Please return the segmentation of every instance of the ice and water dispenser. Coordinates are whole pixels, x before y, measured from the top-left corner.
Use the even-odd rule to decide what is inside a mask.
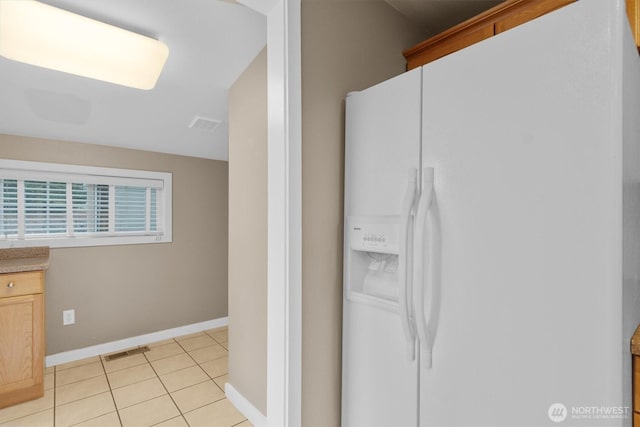
[[[399,291],[398,280],[399,226],[399,216],[362,217],[351,216],[347,218],[348,224],[347,230],[349,234],[347,252],[348,259],[347,284],[347,298],[357,298],[364,295],[390,302],[397,302]]]

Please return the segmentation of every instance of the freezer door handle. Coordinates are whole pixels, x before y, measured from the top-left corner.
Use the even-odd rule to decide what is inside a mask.
[[[411,313],[412,306],[411,301],[411,279],[408,271],[410,264],[412,249],[409,238],[410,228],[412,217],[411,213],[415,199],[417,187],[417,168],[410,168],[408,172],[408,181],[400,218],[401,224],[399,248],[398,276],[399,286],[399,298],[400,316],[403,330],[405,335],[407,347],[407,357],[409,361],[413,361],[415,357],[415,346],[416,334]]]
[[[414,243],[414,255],[415,259],[414,272],[414,295],[413,299],[417,333],[420,343],[421,367],[426,368],[431,368],[431,357],[433,341],[433,335],[432,330],[435,324],[426,320],[433,318],[431,309],[428,317],[426,313],[425,294],[429,293],[430,309],[436,301],[433,298],[432,288],[434,275],[435,254],[434,245],[439,243],[439,233],[436,233],[438,237],[434,239],[434,230],[437,226],[439,221],[435,221],[435,209],[433,209],[435,196],[434,183],[434,169],[430,167],[423,169],[423,189],[416,216],[416,227]],[[430,227],[426,227],[428,219]],[[432,233],[427,233],[428,228]]]

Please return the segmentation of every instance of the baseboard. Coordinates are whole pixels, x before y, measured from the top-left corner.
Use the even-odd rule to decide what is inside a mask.
[[[228,325],[228,317],[224,317],[216,319],[146,334],[74,350],[68,351],[46,356],[45,363],[47,367],[75,361],[103,354],[111,353],[159,341]]]
[[[228,400],[232,402],[237,409],[256,427],[267,427],[267,418],[256,408],[239,392],[228,382],[225,385],[225,394]]]

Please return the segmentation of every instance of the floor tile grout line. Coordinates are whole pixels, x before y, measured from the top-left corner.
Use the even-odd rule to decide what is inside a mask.
[[[176,342],[186,351],[193,351],[213,345],[222,345],[219,341],[205,332],[204,331],[204,335],[200,335],[195,337],[178,341],[177,339]],[[204,345],[204,346],[187,350],[181,343],[185,341],[188,341],[192,339],[196,339],[202,336],[207,337],[213,341],[213,344]]]
[[[179,415],[168,419],[151,425],[150,427],[153,427],[161,424],[168,421],[172,420],[176,418],[182,418],[185,422],[188,427],[190,426],[187,421],[185,417],[181,414]],[[233,427],[232,425],[231,427]]]
[[[210,379],[223,393],[223,398],[219,399],[215,401],[202,406],[203,407],[221,400],[226,399],[226,394],[223,388],[218,385],[217,383],[211,375],[203,368],[202,367],[199,362],[195,360],[191,354],[187,351],[185,349],[185,351],[188,355],[194,362]],[[178,407],[178,409],[187,423],[189,426],[189,424],[181,409]],[[180,343],[180,342],[176,340],[179,346],[184,349],[184,348]],[[196,408],[191,411],[188,411],[187,413],[197,409],[199,409],[200,408]],[[216,360],[218,359],[213,359]],[[173,396],[172,399],[173,401]],[[177,404],[175,405],[178,406]]]
[[[88,398],[97,396],[101,394],[107,393],[110,389],[109,390],[105,390],[98,392],[94,394],[89,394],[67,402],[56,405],[56,407],[60,407],[68,405]]]
[[[145,357],[145,362],[135,365],[127,366],[123,368],[117,369],[112,370],[107,372],[106,367],[104,364],[106,362],[101,358],[105,372],[107,374],[121,371],[127,369],[142,365],[148,362]],[[117,359],[117,360],[121,360],[129,358],[131,356],[125,356],[127,357],[121,359]],[[106,361],[107,366],[110,362],[111,361]],[[142,354],[144,353],[139,353]],[[131,355],[134,356],[136,355]]]
[[[224,400],[227,400],[226,396],[223,396],[222,398],[212,401],[197,407],[189,410],[184,413],[181,412],[184,418],[184,414],[188,414],[197,410],[201,409],[205,407]],[[186,421],[186,416],[185,419]]]
[[[207,345],[200,347],[194,348],[187,350],[184,351],[186,352],[193,352],[204,349],[209,347],[218,346],[225,348],[224,347],[218,343],[214,341],[213,344]],[[184,348],[183,346],[182,348]]]
[[[175,393],[186,389],[192,387],[196,385],[199,385],[209,381],[213,381],[209,378],[205,379],[205,380],[195,383],[189,385],[169,392],[165,385],[165,388],[169,394],[171,393]],[[159,380],[162,382],[162,379]],[[176,372],[178,371],[173,371]],[[164,387],[164,382],[163,385]]]
[[[213,381],[219,389],[221,389],[224,394],[224,390],[215,380],[218,378],[229,374],[222,374],[216,377],[212,377],[194,358],[189,355],[195,364],[191,366],[179,369],[162,375],[167,375],[196,367],[198,367],[207,377],[207,379],[172,391],[168,393],[174,393],[196,385],[204,383],[204,382]],[[162,381],[162,377],[163,376],[159,375],[161,383]],[[225,355],[220,358],[226,357]],[[217,358],[212,360],[218,360]],[[185,353],[189,354],[188,352]]]
[[[173,338],[175,340],[179,342],[180,341],[189,340],[187,339],[195,338],[199,336],[208,335],[204,330],[201,331],[192,333],[178,336]]]
[[[102,375],[97,375],[95,376],[89,377],[81,379],[77,381],[75,381],[58,386],[55,388],[60,388],[69,386],[80,382],[89,380],[100,377]],[[104,375],[106,375],[105,373]]]
[[[215,382],[217,382],[214,380],[223,376],[228,375],[228,372],[224,374],[219,375],[215,377],[211,376],[199,363],[198,366],[206,373],[209,378]],[[202,363],[207,363],[224,358],[229,356],[222,356],[222,357],[206,361]],[[226,391],[219,385],[218,386],[220,389],[224,392]]]
[[[178,342],[174,340],[174,343],[178,345],[182,351],[182,353],[173,354],[155,359],[152,360],[148,358],[146,354],[142,353],[149,364],[172,357],[180,355],[184,353],[188,353],[189,352],[183,348]],[[162,346],[157,346],[159,347],[154,347],[150,348],[149,352],[152,352],[154,348],[158,348]],[[126,369],[128,368],[124,368],[111,372],[116,372],[120,370]],[[170,345],[173,343],[170,343],[163,345],[164,346],[166,345]],[[140,366],[138,365],[133,365],[136,366]]]
[[[11,423],[31,416],[45,412],[54,409],[52,408],[45,408],[47,409],[38,410],[34,412],[32,412],[13,418],[4,420],[0,422],[0,426],[4,426],[9,424],[6,423]],[[6,408],[10,408],[12,406],[10,406]]]
[[[88,365],[93,363],[97,363],[99,361],[93,360],[95,361],[87,361],[100,356],[94,356],[92,357],[91,357],[79,360],[61,364],[59,365],[54,365],[58,370],[62,371],[66,371],[72,369],[77,368]],[[62,366],[73,363],[79,362],[82,361],[84,362],[82,363],[74,366],[70,366],[63,368],[60,367]]]
[[[117,417],[121,427],[123,426],[123,424],[118,407],[116,403],[115,398],[113,394],[113,389],[111,388],[111,384],[105,368],[103,359],[100,356],[100,360],[109,389],[110,394],[113,402]]]
[[[213,337],[211,337],[216,343],[224,348],[228,351],[228,340],[224,341],[219,341],[217,340]]]
[[[117,387],[113,387],[113,389],[110,385],[110,390],[112,391],[121,389],[132,385],[139,384],[143,382],[148,381],[153,379],[153,377],[149,378],[147,378],[137,381],[121,386]],[[155,370],[154,373],[155,375]]]
[[[217,341],[216,339],[216,342],[220,345],[224,347],[228,346],[228,341]]]
[[[117,410],[115,411],[109,412],[108,412],[104,414],[98,415],[94,417],[72,424],[71,424],[66,427],[74,427],[79,425],[96,419],[112,413],[115,412],[117,416]],[[122,427],[122,423],[121,426]]]
[[[149,360],[149,364],[156,375],[162,386],[165,390],[167,394],[174,404],[180,415],[188,426],[189,426],[189,424],[181,409],[163,382],[160,376],[157,372]],[[148,361],[147,355],[143,353],[143,354]],[[175,417],[171,418],[168,419],[170,419],[177,418]],[[168,420],[163,420],[165,421],[160,421],[163,422]]]
[[[167,395],[183,390],[196,385],[202,384],[206,382],[211,381],[211,379],[208,379],[177,390],[172,391],[168,391],[161,378],[157,377],[160,382],[165,390]],[[115,409],[119,410],[123,410],[142,403],[148,402],[157,398],[164,396],[165,395],[159,395],[161,396],[156,396],[148,398],[148,399],[131,404],[125,407]],[[130,385],[137,384],[154,379],[153,377],[148,379],[137,383],[133,383]],[[113,390],[118,390],[117,388]],[[186,411],[189,412],[191,411]]]
[[[69,405],[70,404],[78,401],[99,395],[111,390],[111,388],[109,385],[109,380],[105,374],[104,376],[107,381],[107,386],[110,388],[107,390],[103,390],[96,393],[90,394],[88,394],[70,401],[58,404],[55,404],[56,407],[61,406]],[[81,380],[79,381],[78,381],[61,386],[58,388],[66,387],[86,380]],[[100,378],[100,376],[95,377],[87,378],[87,380],[91,380],[95,378]],[[56,391],[57,393],[57,388]]]
[[[145,362],[139,364],[116,370],[106,373],[108,379],[109,374],[113,374],[119,372],[129,369],[136,368],[144,365],[148,365],[152,370],[157,378],[160,379],[160,377],[153,366],[152,361],[147,358],[145,353],[140,353],[145,357]],[[144,379],[116,387],[111,388],[111,384],[109,381],[110,390],[117,390],[134,384],[138,384],[142,382],[147,381],[154,378],[144,378]],[[154,362],[157,360],[162,360],[166,358],[176,356],[174,355],[163,358],[157,359],[153,361]]]
[[[225,393],[225,398],[226,396],[225,390],[216,383],[214,379],[205,369],[201,367],[199,362],[188,352],[186,352],[189,356],[200,369],[204,371],[207,376],[211,379],[218,388],[220,388],[223,393]],[[184,349],[180,343],[177,344],[179,345]],[[225,357],[224,355],[220,358]],[[213,359],[216,360],[218,359]],[[202,362],[205,363],[207,362]]]
[[[59,406],[62,406],[82,400],[88,397],[91,397],[109,392],[111,395],[114,402],[115,410],[122,427],[122,421],[120,417],[120,410],[128,408],[135,405],[149,401],[162,396],[157,396],[128,406],[124,408],[118,408],[114,398],[113,391],[136,384],[151,380],[155,378],[161,381],[156,372],[154,371],[155,377],[143,379],[144,380],[134,382],[117,388],[112,388],[107,375],[105,372],[105,376],[109,388],[107,391],[103,391],[94,395],[82,397],[73,401],[67,402]],[[80,423],[91,420],[107,414],[103,414],[98,416],[80,422]],[[150,365],[147,361],[145,364]]]
[[[225,374],[220,375],[216,377],[213,377],[201,367],[199,362],[195,361],[198,365],[211,379],[222,391],[225,395],[225,400],[226,398],[226,394],[224,388],[219,385],[214,379],[219,378],[223,376],[228,375],[228,372]],[[211,337],[216,343],[224,348],[227,352],[227,358],[228,356],[228,351],[229,353],[228,344],[228,339],[223,342],[218,340],[207,332],[208,331],[204,331],[207,335]],[[245,416],[245,419],[233,425],[232,427],[237,426],[249,420]],[[214,359],[212,360],[216,360],[218,359]],[[205,363],[207,362],[202,362]]]
[[[179,345],[183,351],[187,353],[191,351],[195,351],[204,348],[208,347],[215,344],[219,345],[228,350],[224,345],[228,343],[228,341],[219,341],[205,331],[202,331],[202,335],[197,335],[192,338],[196,338],[199,336],[209,336],[213,341],[214,339],[214,344],[208,345],[201,347],[188,350],[180,344],[180,342],[176,338],[172,338],[173,343],[167,343],[160,346],[150,347],[149,351],[153,351],[153,349],[173,344],[174,343]],[[97,355],[88,359],[98,358],[97,362],[96,360],[81,364],[76,366],[66,367],[63,370],[58,367],[62,365],[54,366],[56,368],[56,372],[59,368],[61,372],[76,368],[82,367],[94,363],[101,363],[106,374],[107,373],[112,373],[140,365],[134,365],[129,367],[118,369],[113,371],[107,372],[105,367],[103,355]],[[156,359],[154,359],[153,362],[167,358],[175,356],[176,355],[171,355],[163,357]],[[96,377],[91,377],[69,383],[70,384],[87,379],[94,378]],[[145,357],[149,364],[153,361]],[[142,346],[138,346],[136,347],[131,347],[131,349],[138,348]],[[187,339],[180,341],[186,341]],[[146,345],[152,345],[152,343]],[[73,361],[68,363],[74,363]]]
[[[212,334],[207,331],[211,331],[222,332],[223,330],[227,330],[228,333],[228,326],[223,326],[225,327],[221,327],[207,330],[203,331],[206,334],[210,336],[215,339],[212,335]]]
[[[217,383],[215,380],[229,374],[228,372],[214,377],[206,371],[196,359],[190,353],[201,349],[215,345],[219,345],[225,350],[227,354],[218,358],[204,361],[201,363],[206,363],[226,357],[228,357],[228,341],[223,342],[218,340],[205,331],[201,331],[204,332],[190,338],[196,338],[199,336],[207,336],[213,340],[213,344],[187,350],[181,343],[184,339],[180,341],[174,338],[170,339],[180,347],[182,351],[188,355],[195,365],[165,373],[164,375],[197,366],[206,375],[208,379],[173,391],[176,392],[211,380],[224,394],[224,388]],[[69,386],[84,381],[99,377],[99,375],[85,378],[62,385],[58,386],[58,374],[73,368],[78,368],[97,362],[95,361],[72,366],[61,369],[57,366],[52,366],[53,370],[53,426],[56,426],[57,392],[58,387],[62,387]],[[184,412],[179,407],[166,387],[152,363],[146,354],[142,353],[146,361],[163,387],[178,410],[179,414],[188,426],[189,424],[185,417],[185,413],[189,413],[203,407],[226,399],[226,395],[221,398],[208,403],[200,407],[191,409],[190,411]],[[119,387],[115,389],[112,388],[102,355],[98,355],[98,362],[99,361],[108,386],[108,392],[110,393],[120,425],[123,426],[122,420],[120,416],[120,409],[117,407],[113,391],[128,386],[153,379],[149,378]],[[120,369],[109,372],[109,374],[145,364],[144,363]],[[167,356],[152,360],[153,362],[179,355],[179,354]],[[80,422],[89,421],[107,414],[103,414]],[[86,397],[65,403],[65,405],[86,398]],[[242,424],[246,419],[238,423],[233,425]],[[169,345],[173,342],[169,342],[163,345]],[[151,349],[156,348],[162,346],[151,347]],[[33,413],[44,412],[45,410]],[[168,419],[178,418],[177,416]],[[158,422],[158,424],[163,422],[168,420]],[[97,394],[105,393],[106,391]]]
[[[123,371],[124,370],[133,368],[147,364],[149,363],[145,360],[145,362],[135,365],[130,366],[120,369],[112,371],[106,372],[106,369],[105,372],[107,374],[112,374]]]
[[[218,341],[218,340],[212,337],[212,339],[214,339],[214,341],[220,345],[224,345],[228,344],[228,340],[220,341]]]
[[[225,373],[215,376],[208,373],[194,357],[191,353],[201,349],[215,345],[219,345],[224,348],[227,354],[218,358],[204,361],[201,363],[206,363],[226,357],[228,357],[228,348],[225,347],[228,341],[224,342],[218,340],[205,331],[189,339],[207,336],[212,339],[213,343],[201,347],[186,349],[181,343],[188,339],[179,341],[175,338],[163,345],[178,344],[183,353],[167,356],[156,359],[153,362],[180,355],[185,352],[194,363],[194,365],[162,374],[166,375],[183,370],[189,369],[196,366],[206,375],[206,380],[197,382],[188,386],[177,389],[170,393],[147,355],[143,354],[145,362],[140,364],[114,370],[107,373],[106,364],[109,363],[104,360],[103,355],[96,356],[97,360],[91,357],[92,361],[60,369],[60,366],[52,365],[53,384],[51,389],[53,396],[53,403],[51,408],[53,416],[52,425],[55,427],[57,410],[58,406],[62,406],[73,403],[86,398],[109,392],[111,396],[120,425],[122,426],[122,420],[120,416],[120,409],[117,407],[113,391],[130,385],[137,384],[154,378],[148,378],[113,389],[108,374],[115,373],[127,369],[148,364],[175,405],[178,410],[180,415],[185,421],[188,424],[184,415],[208,405],[224,400],[226,396],[185,412],[182,411],[173,398],[171,394],[208,381],[212,381],[224,394],[224,388],[215,380],[229,374]],[[100,362],[100,366],[105,379],[107,382],[108,390],[97,393],[66,402],[62,404],[58,404],[58,388],[66,387],[76,385],[80,382],[97,378],[101,375],[92,376],[73,381],[59,386],[59,375],[66,371],[76,368],[81,368],[91,364]],[[21,418],[48,411],[48,409],[39,410],[18,418]],[[98,418],[107,414],[103,414],[81,421],[80,423]],[[145,402],[139,402],[135,404],[144,403]],[[156,348],[160,346],[150,348]]]
[[[66,402],[63,404],[54,406],[57,408],[59,405],[60,407],[80,401],[88,398],[97,396],[101,394],[110,393],[113,400],[113,396],[111,392],[111,388],[109,387],[108,378],[106,377],[106,373],[103,373],[107,382],[109,389],[104,391],[77,399],[72,401]],[[78,422],[71,425],[69,427],[77,426],[77,425],[99,418],[112,412],[106,412],[108,413],[98,415]],[[97,378],[96,376],[91,378]],[[122,422],[120,426],[122,427]],[[115,401],[114,406],[115,408]],[[104,371],[104,366],[103,369]],[[117,412],[117,407],[116,410]]]
[[[171,343],[167,343],[159,346],[153,347],[149,347],[149,352],[152,352],[154,348],[158,348],[162,347],[176,343],[175,339],[171,339],[175,342]],[[127,367],[108,372],[109,373],[117,372],[131,367],[140,366],[138,365],[135,365]],[[154,359],[153,361],[160,360],[171,357],[176,355],[170,355]],[[109,355],[107,354],[98,356],[103,363],[104,361],[103,356]],[[148,359],[145,355],[146,363],[151,363],[152,361]],[[130,356],[126,356],[121,359],[115,359],[114,361],[122,360]],[[139,348],[143,346],[138,346],[136,347],[132,347],[128,350]],[[143,355],[146,353],[145,352],[137,353]],[[112,361],[106,361],[107,365]],[[149,346],[154,343],[151,343],[146,345]],[[122,350],[125,351],[127,350]],[[111,354],[113,353],[108,353]],[[105,370],[106,372],[106,367]]]
[[[11,418],[0,421],[0,426],[4,426],[8,423],[37,414],[51,410],[53,410],[55,415],[55,391],[53,391],[54,395],[53,402],[53,406],[44,408],[45,409],[36,410],[18,416],[14,416]],[[0,410],[1,413],[4,409],[9,409],[14,407],[14,405],[11,405],[1,409]],[[19,405],[24,403],[28,403],[31,401],[25,401],[15,405]],[[44,399],[46,397],[43,395],[40,399]],[[50,390],[44,390],[45,394]],[[54,385],[55,383],[55,375],[54,377]]]

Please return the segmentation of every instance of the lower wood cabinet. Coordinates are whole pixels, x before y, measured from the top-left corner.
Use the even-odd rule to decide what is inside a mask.
[[[39,271],[18,273],[0,274],[0,408],[40,397],[44,395],[44,304],[43,300],[44,284],[44,271]]]

